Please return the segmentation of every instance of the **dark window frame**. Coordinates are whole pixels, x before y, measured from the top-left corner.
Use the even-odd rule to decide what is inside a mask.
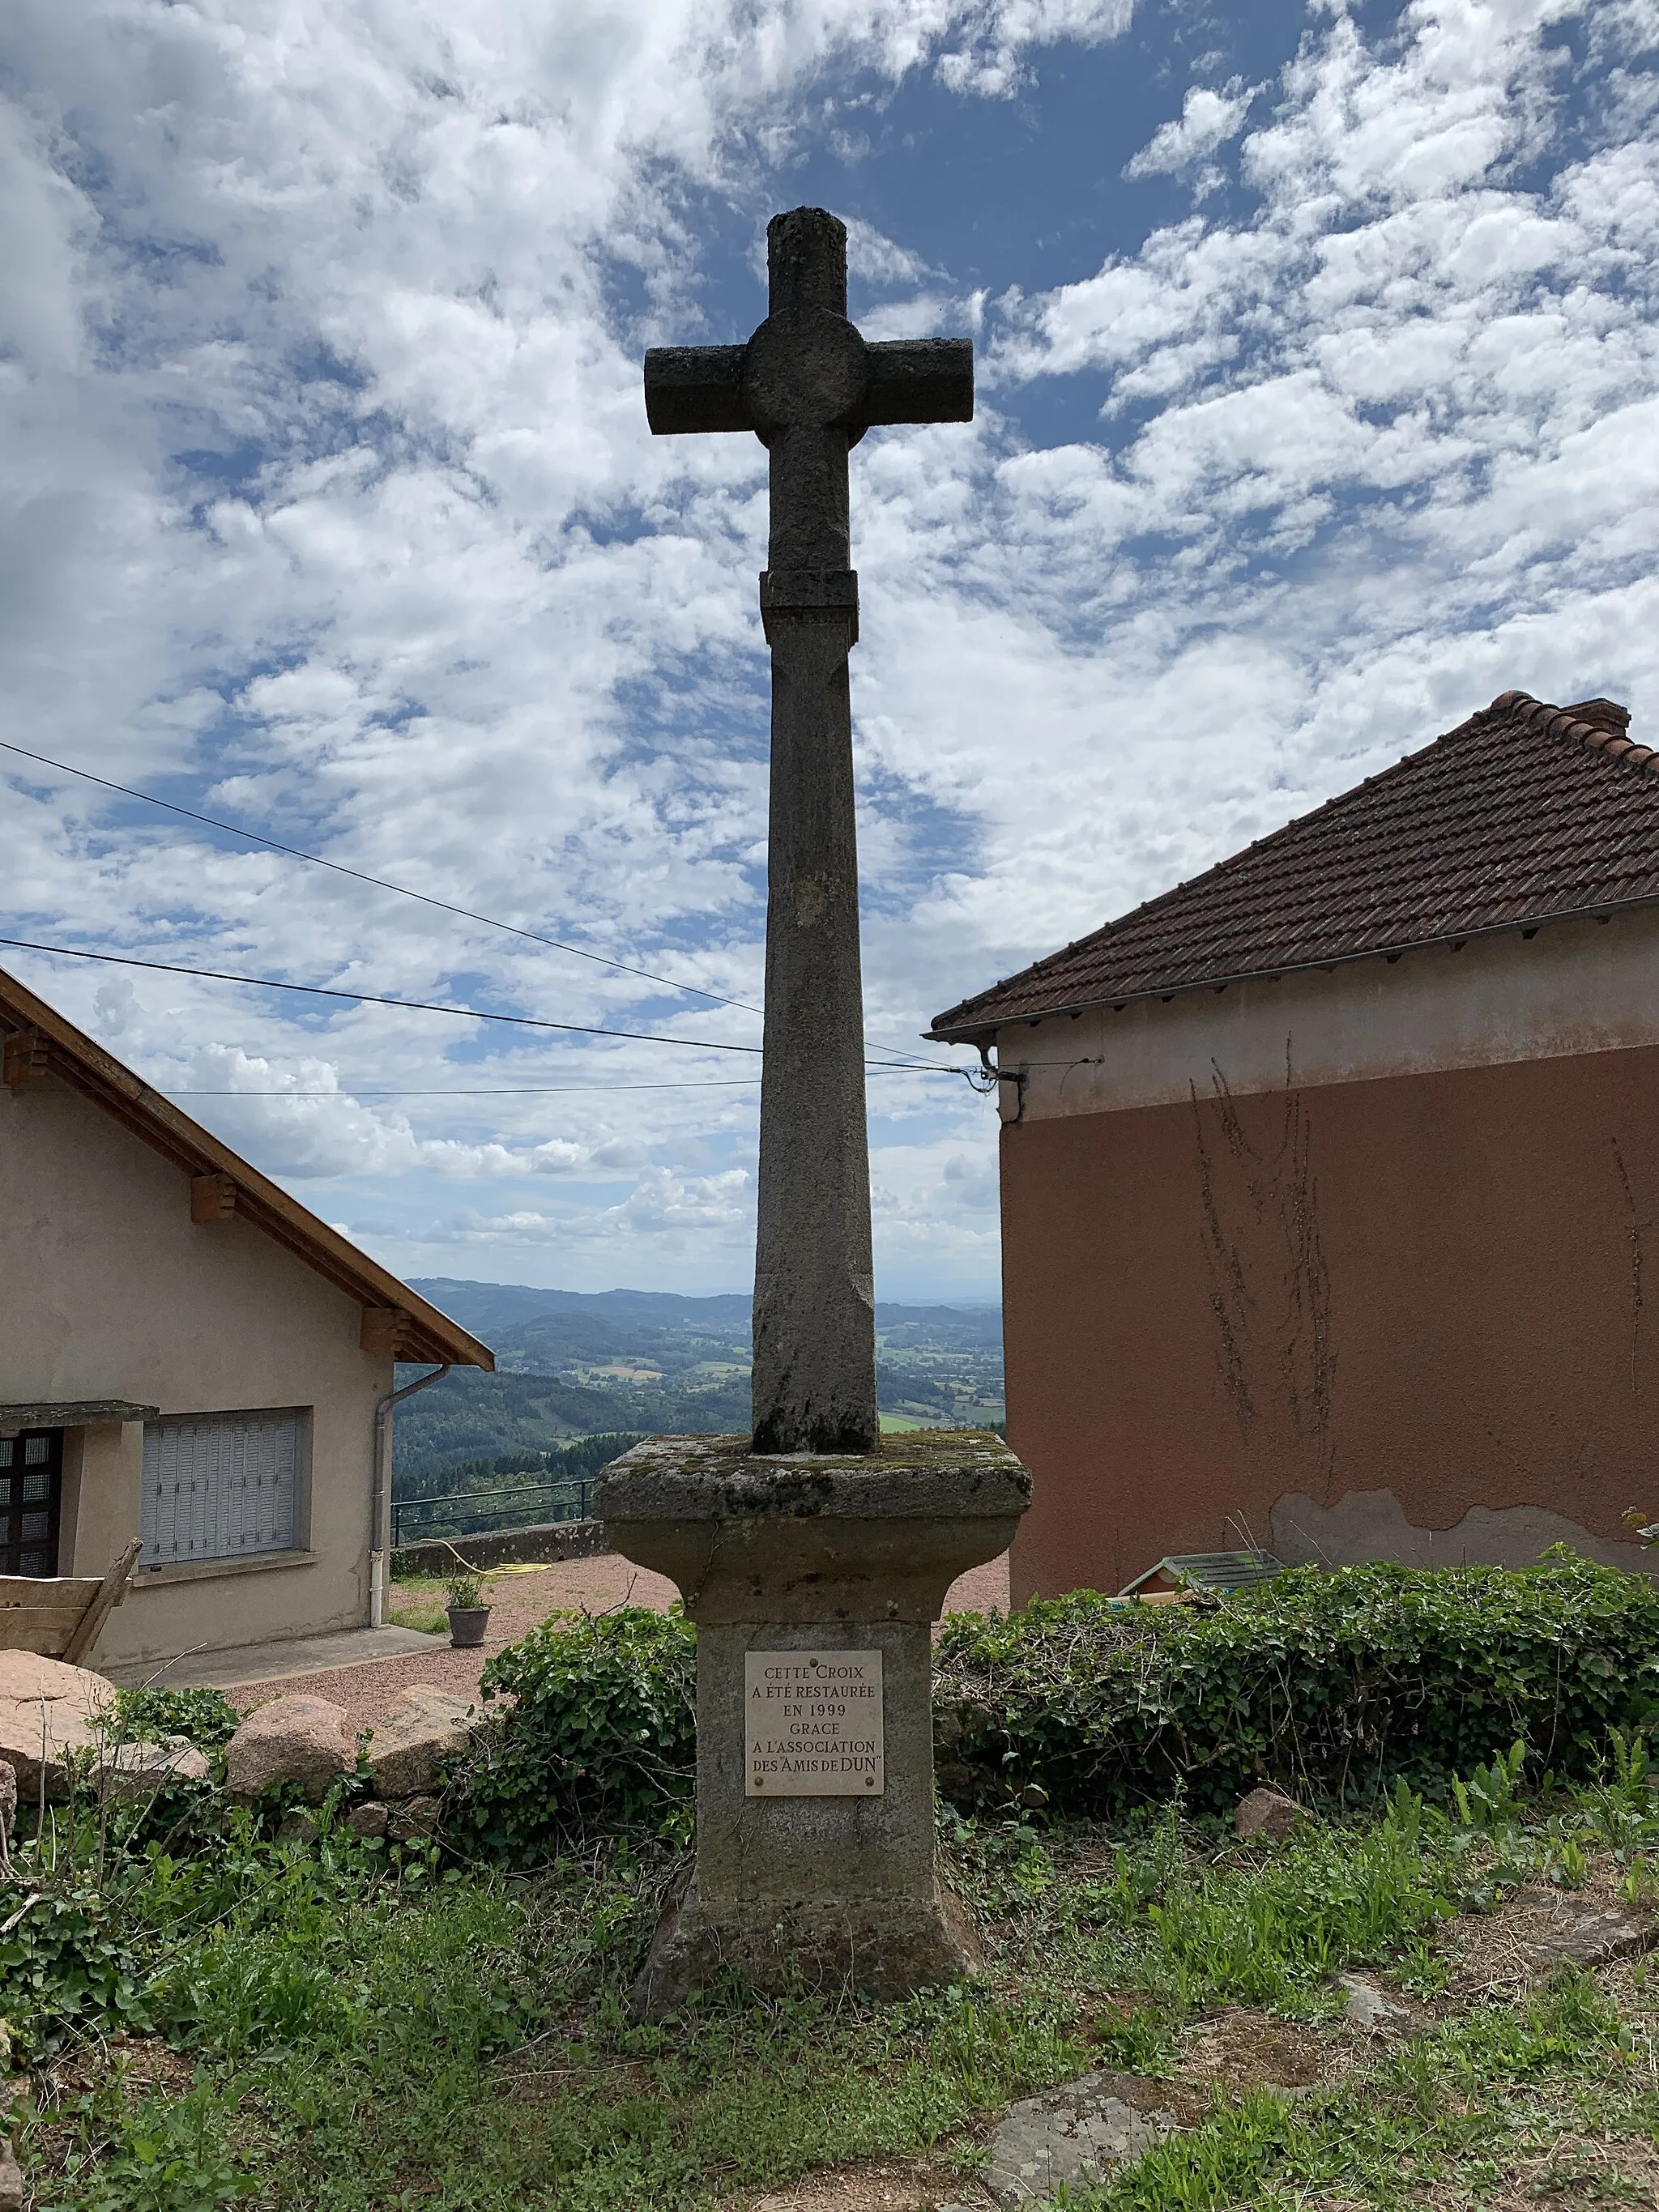
[[[59,1575],[64,1481],[64,1431],[58,1428],[26,1430],[0,1439],[0,1574],[48,1579]],[[30,1456],[28,1444],[45,1439],[47,1451]],[[24,1528],[35,1525],[37,1533],[26,1536]],[[44,1517],[46,1527],[41,1534],[37,1524]]]

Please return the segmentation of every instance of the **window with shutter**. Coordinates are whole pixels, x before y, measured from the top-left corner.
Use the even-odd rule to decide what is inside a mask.
[[[143,1565],[153,1566],[292,1548],[297,1544],[298,1505],[306,1415],[300,1412],[262,1412],[198,1416],[150,1421],[145,1424],[141,1525]]]
[[[35,1577],[53,1577],[58,1571],[59,1521],[61,1503],[63,1431],[54,1430],[26,1431],[0,1439],[0,1573]]]

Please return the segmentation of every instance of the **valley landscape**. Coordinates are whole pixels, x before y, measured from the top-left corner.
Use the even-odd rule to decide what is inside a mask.
[[[702,1297],[623,1290],[593,1294],[428,1278],[412,1286],[495,1350],[496,1373],[459,1369],[398,1409],[394,1428],[394,1480],[400,1497],[471,1488],[502,1459],[501,1474],[521,1471],[582,1437],[658,1433],[732,1433],[750,1422],[750,1300],[742,1293]],[[1000,1309],[992,1305],[912,1305],[878,1304],[878,1399],[884,1428],[1000,1425],[1004,1417]],[[421,1370],[399,1369],[400,1384]]]

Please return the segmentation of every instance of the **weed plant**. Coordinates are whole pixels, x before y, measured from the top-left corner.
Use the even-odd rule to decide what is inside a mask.
[[[1006,1617],[959,1616],[946,1624],[936,1659],[934,1707],[940,1793],[963,1812],[999,1820],[1018,1808],[1065,1820],[1115,1820],[1177,1796],[1197,1814],[1224,1812],[1257,1783],[1272,1780],[1327,1805],[1374,1807],[1402,1780],[1434,1800],[1522,1739],[1559,1776],[1583,1778],[1614,1729],[1638,1723],[1659,1698],[1659,1595],[1647,1582],[1559,1553],[1534,1569],[1414,1571],[1384,1565],[1290,1572],[1222,1602],[1164,1607],[1127,1606],[1083,1591]],[[450,1801],[448,1824],[471,1854],[524,1869],[592,1837],[646,1831],[673,1841],[690,1836],[695,1756],[695,1629],[682,1617],[624,1608],[597,1618],[556,1616],[490,1662],[482,1680],[486,1698],[511,1700]]]
[[[79,1798],[52,1810],[0,1866],[0,2014],[38,2087],[16,2118],[42,2212],[200,2212],[237,2203],[273,2212],[702,2212],[724,2197],[784,2185],[808,2166],[867,2155],[975,2157],[972,2124],[1097,2060],[1142,2073],[1169,2069],[1193,2021],[1218,2006],[1249,2005],[1316,2027],[1336,2014],[1332,1974],[1364,1966],[1432,1997],[1445,1978],[1436,1930],[1454,1914],[1493,1910],[1524,1882],[1570,1887],[1608,1871],[1634,1900],[1654,1893],[1659,1818],[1645,1738],[1626,1729],[1563,1758],[1491,1731],[1522,1696],[1498,1680],[1471,1760],[1423,1793],[1401,1779],[1365,1813],[1340,1804],[1279,1844],[1242,1844],[1194,1790],[1103,1822],[1062,1818],[1054,1806],[940,1814],[946,1870],[988,1932],[988,1965],[969,1983],[892,2007],[803,1988],[764,2001],[732,1980],[663,2024],[635,2024],[627,2001],[688,1824],[690,1628],[677,1620],[624,1612],[571,1631],[544,1630],[491,1666],[525,1720],[493,1733],[453,1793],[446,1846],[390,1847],[345,1830],[349,1781],[323,1807],[314,1843],[276,1841],[279,1806],[228,1813],[210,1790],[170,1791],[140,1807]],[[1382,2204],[1420,2200],[1436,2174],[1499,2159],[1508,2133],[1554,2096],[1614,2127],[1659,2120],[1644,2037],[1591,1984],[1566,1980],[1527,2004],[1480,2007],[1329,2094],[1243,2096],[1076,2203],[1097,2212],[1164,2206],[1289,2205],[1321,2189]],[[1056,1615],[1028,1628],[1055,1669]],[[1155,1638],[1159,1665],[1191,1646]],[[165,2051],[171,2087],[152,2086]]]
[[[1087,1591],[1033,1604],[1006,1620],[963,1615],[947,1623],[938,1654],[934,1703],[942,1788],[964,1810],[1038,1802],[1068,1817],[1111,1818],[1180,1790],[1194,1809],[1219,1812],[1262,1781],[1361,1806],[1405,1782],[1434,1797],[1520,1737],[1560,1776],[1582,1778],[1600,1755],[1611,1729],[1642,1723],[1659,1696],[1659,1591],[1646,1582],[1556,1550],[1535,1568],[1415,1571],[1387,1565],[1292,1571],[1222,1601],[1152,1608],[1121,1605]]]
[[[1333,1972],[1366,1965],[1429,1992],[1441,1971],[1432,1932],[1450,1913],[1528,1879],[1565,1879],[1563,1850],[1621,1851],[1626,1876],[1643,1878],[1659,1833],[1643,1744],[1621,1738],[1583,1790],[1528,1797],[1525,1753],[1508,1752],[1437,1808],[1402,1787],[1378,1820],[1309,1828],[1279,1846],[1250,1846],[1170,1810],[1107,1830],[944,1818],[946,1863],[991,1933],[993,1962],[977,1981],[890,2008],[807,1991],[764,2002],[732,1983],[663,2025],[633,2025],[626,2001],[675,1858],[653,1839],[611,1839],[527,1878],[356,1842],[325,1808],[315,1845],[274,1844],[245,1813],[184,1854],[99,1833],[90,1809],[22,1850],[15,1869],[32,1889],[73,1904],[98,1848],[106,1855],[94,1947],[108,1968],[78,1981],[64,1963],[86,1931],[49,1946],[37,1906],[31,1960],[0,1955],[6,2016],[52,2015],[33,2047],[51,2084],[23,2133],[52,2175],[39,2201],[59,2212],[181,2212],[238,2202],[287,2212],[362,2212],[412,2204],[445,2212],[619,2212],[641,2204],[680,2212],[785,2182],[808,2166],[867,2154],[916,2155],[957,2139],[965,2123],[1098,2060],[1141,2072],[1167,2068],[1186,2024],[1216,2005],[1249,2004],[1312,2023],[1334,2014]],[[1592,1987],[1571,1985],[1523,2008],[1489,2008],[1443,2028],[1354,2088],[1293,2104],[1264,2093],[1231,2106],[1080,2203],[1102,2212],[1146,2206],[1284,2203],[1332,2178],[1382,2190],[1413,2142],[1418,2176],[1501,2140],[1510,2100],[1548,2078],[1612,2094],[1629,2039]],[[187,2094],[144,2095],[94,2058],[103,2037],[161,2038],[194,2069]]]
[[[221,1749],[234,1733],[241,1716],[220,1689],[203,1686],[178,1689],[131,1686],[115,1690],[108,1735],[112,1741],[156,1741],[179,1736],[206,1753]]]

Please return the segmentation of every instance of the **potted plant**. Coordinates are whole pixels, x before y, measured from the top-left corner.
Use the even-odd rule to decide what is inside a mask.
[[[462,1576],[445,1583],[446,1607],[453,1648],[474,1647],[483,1644],[491,1607],[483,1602],[482,1584],[476,1577]]]

